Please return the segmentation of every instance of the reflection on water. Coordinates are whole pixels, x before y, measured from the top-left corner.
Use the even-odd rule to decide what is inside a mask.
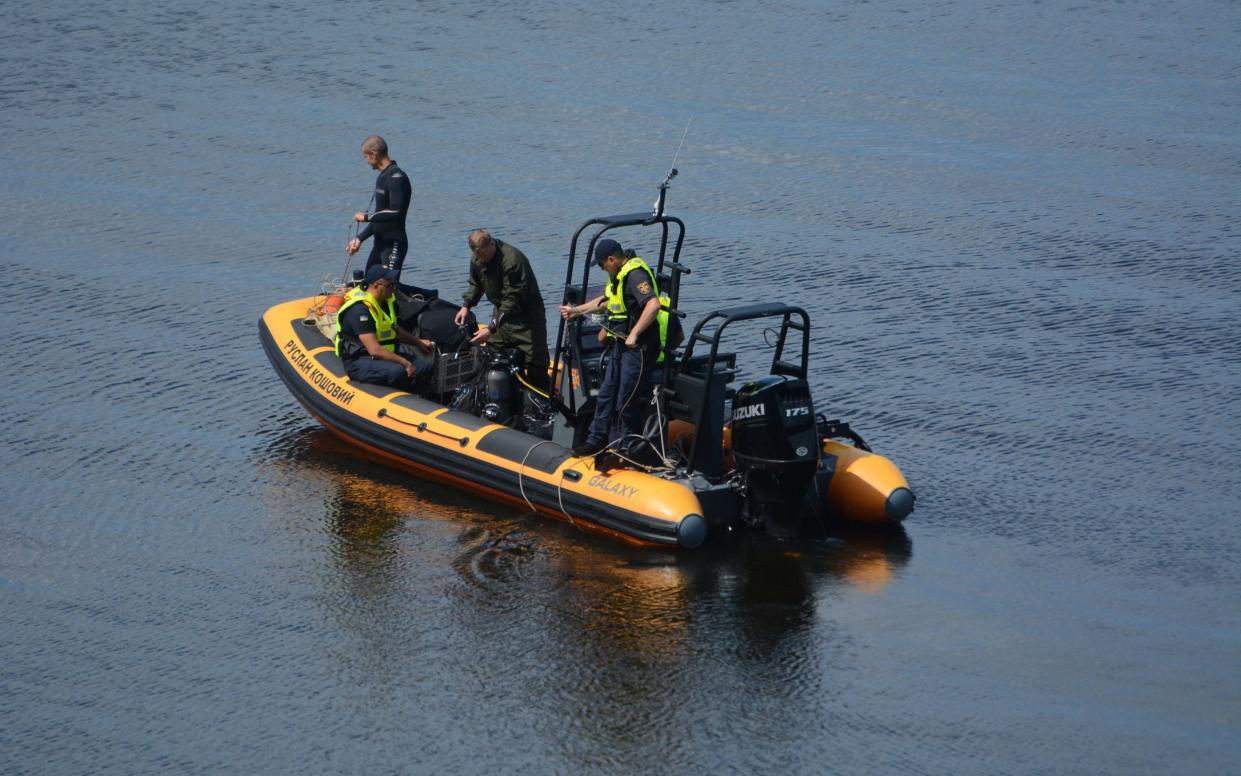
[[[755,571],[760,578],[785,567],[836,578],[875,593],[891,579],[894,569],[908,561],[913,545],[903,528],[882,531],[842,525],[825,538],[793,544],[769,540],[757,534],[714,535],[711,544],[696,553],[656,548],[633,548],[586,533],[541,514],[515,512],[487,500],[368,461],[362,452],[319,427],[292,432],[269,447],[267,462],[304,475],[308,484],[330,483],[334,491],[325,511],[330,530],[339,537],[342,550],[370,557],[392,554],[391,532],[405,519],[437,520],[468,524],[459,541],[474,555],[522,555],[531,552],[518,527],[543,532],[542,540],[570,546],[579,544],[623,556],[629,552],[639,557],[614,565],[608,582],[631,582],[642,586],[641,578],[653,569],[674,568],[685,574],[699,574],[701,569],[733,564]],[[496,563],[483,564],[496,570],[478,576],[502,582],[504,575]],[[471,561],[466,567],[478,570],[481,564]]]
[[[877,593],[911,560],[911,541],[902,529],[881,531],[847,530],[814,542],[787,544],[754,534],[717,535],[709,546],[692,552],[632,547],[603,539],[547,517],[508,508],[363,460],[354,449],[320,428],[287,434],[267,450],[267,464],[280,469],[282,488],[311,492],[326,487],[322,498],[326,545],[347,590],[362,598],[404,588],[413,570],[438,565],[454,571],[465,587],[458,601],[488,607],[507,606],[532,596],[543,599],[544,627],[556,622],[561,638],[593,653],[605,644],[626,654],[650,656],[675,654],[692,629],[709,628],[695,638],[729,642],[738,636],[770,646],[784,635],[809,626],[815,617],[816,598],[843,586],[862,593]],[[444,541],[407,540],[411,523],[429,531]],[[722,603],[730,609],[729,617],[713,619]]]
[[[869,599],[899,578],[912,559],[911,541],[903,531],[840,533],[812,543],[783,544],[755,534],[724,535],[698,552],[632,548],[538,514],[492,503],[358,457],[354,449],[319,428],[286,433],[265,449],[260,460],[286,543],[307,548],[306,572],[316,583],[314,602],[341,645],[333,658],[347,685],[371,686],[382,676],[382,686],[367,691],[399,706],[408,695],[441,715],[501,714],[500,729],[511,732],[537,726],[562,748],[557,757],[607,770],[638,768],[685,770],[700,766],[690,741],[718,740],[719,725],[738,727],[739,741],[791,730],[824,730],[842,691],[839,678],[862,672],[863,654],[850,630],[835,626],[835,607],[856,597]],[[722,709],[719,698],[745,699],[744,709]],[[724,748],[718,756],[732,762],[745,755]]]

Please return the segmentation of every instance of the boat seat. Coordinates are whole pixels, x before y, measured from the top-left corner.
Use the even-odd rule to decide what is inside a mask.
[[[720,476],[723,472],[722,448],[725,401],[731,391],[727,386],[737,375],[735,353],[718,353],[711,374],[707,373],[708,355],[696,356],[681,364],[666,395],[668,419],[685,421],[695,426],[695,442],[693,448],[693,460],[688,462],[691,468],[710,478]]]

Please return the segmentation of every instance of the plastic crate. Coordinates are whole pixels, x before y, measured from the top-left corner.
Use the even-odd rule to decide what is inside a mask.
[[[473,348],[469,350],[456,353],[440,353],[436,359],[433,375],[433,393],[444,394],[454,391],[461,386],[472,381],[482,367],[482,353],[480,348]]]

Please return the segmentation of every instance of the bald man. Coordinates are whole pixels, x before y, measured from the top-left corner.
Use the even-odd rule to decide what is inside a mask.
[[[357,212],[353,220],[367,225],[345,246],[349,255],[355,254],[366,240],[373,236],[374,240],[366,269],[378,264],[397,273],[398,279],[408,248],[408,241],[405,222],[412,195],[412,187],[408,177],[389,156],[386,141],[378,135],[371,135],[364,140],[361,147],[363,157],[373,169],[379,171],[375,186],[373,213]]]

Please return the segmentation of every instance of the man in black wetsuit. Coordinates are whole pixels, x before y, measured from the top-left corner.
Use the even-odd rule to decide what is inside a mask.
[[[353,220],[367,224],[346,247],[347,253],[352,256],[360,249],[362,242],[374,235],[374,240],[366,268],[379,263],[399,276],[408,247],[405,222],[412,194],[412,188],[408,177],[388,155],[388,148],[384,138],[373,134],[364,140],[361,147],[363,156],[372,168],[379,171],[374,194],[374,209],[372,213],[357,212]]]

